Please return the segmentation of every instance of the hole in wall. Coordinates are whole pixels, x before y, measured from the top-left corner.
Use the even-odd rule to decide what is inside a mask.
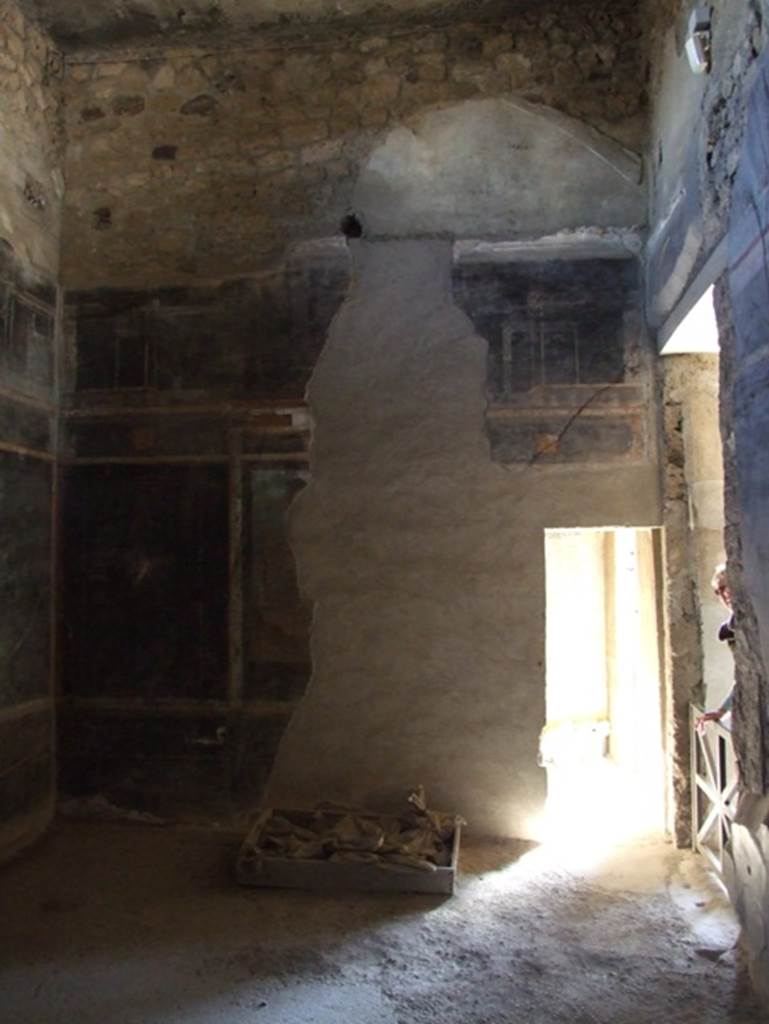
[[[43,187],[38,181],[30,176],[26,178],[23,194],[28,205],[37,210],[42,210],[47,206],[47,201]]]
[[[108,207],[101,207],[93,210],[93,228],[96,230],[105,230],[111,228],[112,224],[112,210]]]
[[[340,229],[346,238],[361,238],[363,234],[363,226],[355,213],[350,213],[345,216],[341,222]]]

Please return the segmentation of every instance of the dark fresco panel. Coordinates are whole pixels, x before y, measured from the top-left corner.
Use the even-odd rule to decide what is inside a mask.
[[[606,384],[627,382],[623,317],[627,309],[638,305],[638,267],[634,260],[551,260],[547,261],[457,265],[453,273],[454,299],[471,319],[477,332],[488,342],[487,389],[490,400],[498,406],[508,403],[523,393],[551,385]]]
[[[0,821],[6,821],[15,815],[25,813],[34,806],[50,798],[52,785],[51,768],[51,748],[52,732],[51,711],[47,710],[0,724]]]
[[[106,419],[69,421],[65,426],[65,439],[68,451],[78,457],[170,455],[228,455],[228,426],[222,419],[160,416],[121,421],[117,412],[113,418]]]
[[[44,280],[32,280],[28,274],[23,274],[11,251],[6,247],[4,251],[5,260],[0,260],[0,371],[6,384],[23,389],[31,387],[35,391],[50,392],[53,384],[56,288]]]
[[[301,599],[298,591],[295,562],[288,537],[286,515],[291,502],[304,485],[304,475],[300,470],[253,468],[246,472],[244,484],[244,695],[246,700],[291,701],[298,699],[305,691],[311,673],[309,645],[311,611]]]
[[[151,700],[167,698],[222,699],[227,692],[228,525],[228,478],[225,466],[115,466],[72,467],[66,474],[63,495],[64,658],[63,675],[65,692],[76,695],[141,697]]]
[[[545,464],[556,462],[598,463],[639,459],[644,455],[642,425],[636,415],[622,416],[581,417],[571,421],[567,418],[522,418],[509,421],[493,419],[487,425],[492,459],[503,464],[522,462]]]
[[[261,280],[241,279],[217,287],[153,289],[143,292],[115,289],[69,292],[65,303],[75,351],[77,391],[151,388],[163,392],[203,393],[210,396],[247,396],[251,398],[300,398],[324,343],[331,320],[347,292],[349,274],[345,262],[320,266],[292,264]]]
[[[0,777],[0,821],[9,821],[13,816],[25,814],[51,798],[52,778],[51,755],[47,752],[38,757],[27,759],[13,770]]]
[[[119,806],[135,808],[162,815],[218,815],[258,806],[279,742],[288,721],[289,713],[254,715],[232,712],[224,714],[175,714],[171,712],[122,713],[85,707],[69,708],[64,705],[59,720],[59,783],[63,793],[78,798],[100,793]]]
[[[51,467],[49,463],[0,452],[0,610],[0,707],[7,707],[47,695],[49,691],[51,523]]]
[[[51,431],[52,413],[0,396],[0,440],[44,452],[51,452]]]

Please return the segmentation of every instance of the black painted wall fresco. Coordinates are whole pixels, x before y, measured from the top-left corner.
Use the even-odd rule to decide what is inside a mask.
[[[344,261],[312,266],[290,266],[268,278],[236,280],[218,286],[137,290],[103,289],[68,293],[66,307],[68,329],[76,356],[74,372],[74,392],[150,390],[159,394],[178,393],[244,397],[251,399],[301,398],[332,318],[348,287],[348,273]]]
[[[489,344],[487,375],[487,428],[493,460],[503,463],[581,461],[599,462],[640,457],[644,454],[643,395],[639,370],[639,332],[626,329],[626,315],[638,310],[638,268],[635,260],[594,259],[459,265],[454,272],[454,297]]]
[[[309,433],[302,395],[332,319],[348,287],[348,268],[342,260],[290,265],[271,277],[210,287],[68,293],[66,300],[68,358],[64,378],[62,452],[68,463],[63,490],[63,699],[59,737],[61,789],[69,796],[103,795],[114,803],[167,815],[228,815],[252,810],[261,795],[280,737],[309,679],[309,613],[299,600],[286,523],[287,508],[306,477]]]
[[[48,813],[52,796],[52,692],[51,688],[52,508],[54,479],[53,440],[54,408],[53,400],[54,360],[55,287],[20,266],[10,247],[0,240],[0,598],[2,610],[0,617],[0,832],[12,836],[39,829],[40,823],[27,825],[33,816]],[[6,851],[0,834],[0,855]]]
[[[70,467],[64,475],[63,560],[62,692],[65,699],[59,730],[60,775],[63,791],[75,795],[99,793],[127,806],[188,805],[206,806],[227,790],[227,774],[221,762],[220,722],[198,709],[226,699],[228,683],[228,474],[225,466],[104,466]],[[174,701],[182,705],[179,713],[168,713]],[[158,715],[141,714],[151,708],[161,709]]]
[[[301,599],[297,585],[295,560],[287,537],[286,515],[291,502],[305,484],[306,470],[254,468],[247,471],[244,492],[244,519],[247,525],[244,552],[244,696],[246,700],[292,702],[302,697],[311,673],[309,642],[311,610]]]
[[[48,463],[0,451],[0,591],[3,597],[3,613],[0,619],[0,708],[21,704],[49,695],[51,568],[51,467]]]
[[[263,282],[241,281],[210,288],[72,293],[66,299],[69,353],[64,392],[63,451],[68,461],[63,492],[63,692],[59,738],[61,787],[65,795],[103,795],[119,806],[136,807],[163,815],[218,816],[246,813],[258,806],[281,736],[310,679],[310,610],[300,599],[288,530],[289,507],[308,478],[309,421],[301,398],[333,316],[349,285],[344,253],[338,260],[286,268]],[[493,458],[499,461],[599,461],[637,457],[643,446],[646,395],[639,366],[638,331],[628,330],[627,315],[637,312],[637,266],[633,260],[458,265],[454,275],[455,296],[489,344],[487,425]]]
[[[51,395],[54,375],[54,339],[56,296],[56,286],[23,269],[8,244],[0,240],[0,378],[5,386],[18,387],[21,392]]]
[[[63,690],[59,743],[61,787],[68,796],[102,795],[114,804],[172,816],[228,816],[251,812],[261,796],[281,735],[309,677],[309,613],[298,596],[294,563],[286,533],[286,511],[307,475],[295,467],[245,465],[239,486],[232,487],[227,465],[114,465],[73,466],[65,474]],[[239,602],[242,594],[242,667],[229,646],[229,615]],[[242,525],[242,541],[230,536],[230,517],[235,506]]]
[[[139,696],[151,701],[179,698],[194,700],[224,699],[227,688],[228,517],[226,468],[215,466],[136,466],[114,465],[71,468],[64,476],[63,569],[63,640],[65,655],[62,688],[67,696]]]

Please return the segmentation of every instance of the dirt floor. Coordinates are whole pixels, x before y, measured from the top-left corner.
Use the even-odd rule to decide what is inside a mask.
[[[453,898],[370,894],[314,894],[237,888],[231,877],[236,845],[232,836],[179,828],[66,823],[24,857],[0,870],[0,1023],[5,1024],[434,1024],[717,1024],[744,1024],[765,1019],[751,999],[737,950],[734,919],[699,859],[658,841],[598,855],[567,850],[570,864],[545,849],[515,843],[465,844],[457,893]]]

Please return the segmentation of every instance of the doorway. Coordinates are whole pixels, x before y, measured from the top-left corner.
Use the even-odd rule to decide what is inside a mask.
[[[658,595],[660,538],[658,529],[621,528],[546,530],[546,724],[541,737],[540,758],[548,777],[547,818],[548,829],[590,829],[592,833],[616,839],[662,831],[665,825],[665,764],[663,738],[663,686]]]

